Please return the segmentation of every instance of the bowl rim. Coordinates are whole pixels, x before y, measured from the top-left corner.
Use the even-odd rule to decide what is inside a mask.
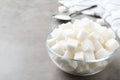
[[[67,58],[60,55],[50,48],[48,44],[47,45],[47,41],[50,37],[50,33],[51,33],[50,31],[47,35],[45,42],[48,52],[49,51],[54,55],[64,59],[67,59],[75,61],[82,61],[80,60],[76,60],[72,58]],[[100,59],[92,60],[87,60],[84,62],[99,62],[107,60],[110,58],[112,58],[114,55],[115,57],[115,55],[117,51],[120,47],[118,48],[114,51],[108,56]]]

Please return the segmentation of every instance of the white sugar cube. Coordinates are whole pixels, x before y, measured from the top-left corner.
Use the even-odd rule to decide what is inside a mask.
[[[63,57],[66,58],[73,58],[74,57],[74,53],[71,51],[69,51],[67,50],[64,55]]]
[[[59,6],[58,9],[59,13],[65,13],[67,10],[68,9],[64,6]]]
[[[105,44],[105,45],[110,51],[114,51],[115,50],[120,46],[118,42],[114,39],[112,39],[108,40]]]
[[[98,40],[100,36],[99,33],[95,32],[91,32],[93,33],[90,33],[88,37],[89,37],[89,39],[93,41]]]
[[[89,63],[90,72],[93,72],[97,70],[95,69],[100,69],[101,67],[101,69],[105,67],[107,65],[103,65],[104,61],[101,61],[97,62]]]
[[[71,29],[67,29],[69,30],[64,30],[63,32],[65,39],[70,38],[75,38],[76,33]]]
[[[71,22],[67,22],[69,23],[59,25],[59,28],[63,30],[70,29],[71,29],[73,28],[73,24]]]
[[[95,25],[94,27],[94,22],[90,20],[91,21],[87,21],[85,25],[84,23],[84,29],[89,32],[95,31],[96,29]]]
[[[71,60],[59,57],[54,56],[51,58],[59,67],[60,68],[65,71],[73,71],[77,68],[77,64],[78,65],[76,61]]]
[[[79,41],[74,39],[69,38],[66,43],[67,49],[70,50],[76,50],[79,44]]]
[[[108,28],[108,32],[110,36],[110,38],[114,38],[115,39],[116,38],[115,33],[111,28]]]
[[[105,30],[101,33],[101,34],[105,41],[106,41],[112,38],[115,38],[115,34],[110,28]]]
[[[91,40],[87,39],[83,41],[81,45],[82,50],[85,51],[93,51],[95,49],[93,44]]]
[[[95,40],[94,43],[95,51],[97,51],[102,48],[103,48],[102,44],[97,40]]]
[[[48,38],[47,43],[51,48],[55,43],[56,45],[56,39],[52,38],[53,39],[49,39]]]
[[[84,29],[84,24],[85,26],[86,22],[91,21],[87,18],[83,18],[80,20],[76,19],[73,24],[73,29],[78,32],[79,32],[80,29]]]
[[[79,30],[84,28],[84,26],[85,22],[81,22],[80,20],[75,20],[73,24],[73,29],[77,34],[79,31]]]
[[[65,47],[66,47],[64,42],[61,41],[55,44],[55,45],[51,47],[52,50],[61,55],[64,55],[65,51]]]
[[[64,39],[64,37],[61,30],[57,28],[53,30],[51,34],[51,37],[56,39],[59,40]]]
[[[78,65],[76,61],[68,60],[69,65],[73,68],[74,68],[74,71],[76,69]]]
[[[79,51],[80,52],[76,52],[74,56],[75,61],[76,60],[79,60],[84,61],[84,53]]]
[[[95,22],[94,23],[94,31],[99,32],[97,33],[101,33],[101,29],[103,32],[103,29],[101,25]],[[106,27],[105,26],[105,28],[106,28]]]
[[[91,21],[87,18],[82,18],[81,20],[77,19],[73,22],[73,25],[77,25],[82,27],[84,23],[85,24],[87,23],[85,22]]]
[[[95,54],[97,60],[98,59],[104,58],[110,55],[112,52],[109,52],[103,48],[99,49]]]
[[[61,65],[60,63],[59,65],[62,70],[69,72],[67,71],[73,71],[77,68],[77,64],[78,65],[76,61],[74,61],[66,59],[62,59],[61,61]]]
[[[84,62],[80,61],[78,61],[78,66],[75,71],[78,73],[85,73],[89,71],[90,70],[89,65]]]
[[[98,26],[98,28],[96,25],[97,30],[97,32],[101,34],[102,33],[106,31],[107,29],[107,27],[102,26]],[[96,24],[97,24],[96,22],[95,26]],[[98,25],[99,25],[99,24],[98,23]]]
[[[78,39],[81,41],[85,40],[88,36],[89,33],[83,29],[81,29],[78,34],[77,36],[77,40]]]
[[[78,65],[76,61],[66,60],[66,62],[62,64],[64,68],[65,71],[73,71],[77,68],[77,64]]]
[[[95,60],[95,56],[93,51],[86,51],[85,53],[84,51],[84,56],[86,61],[93,60]]]

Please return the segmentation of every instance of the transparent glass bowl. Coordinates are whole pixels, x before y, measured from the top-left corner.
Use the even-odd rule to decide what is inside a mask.
[[[49,55],[52,60],[57,66],[58,67],[65,72],[75,75],[82,76],[92,75],[102,71],[104,68],[105,70],[105,68],[112,60],[115,55],[116,51],[115,51],[110,55],[107,57],[100,59],[94,60],[84,61],[76,60],[69,58],[65,58],[61,56],[57,53],[55,52],[48,46],[47,41],[49,38],[50,40],[50,34],[49,34],[46,40],[46,44],[48,52]]]

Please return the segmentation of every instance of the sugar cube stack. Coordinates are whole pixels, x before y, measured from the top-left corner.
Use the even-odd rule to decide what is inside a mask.
[[[103,24],[103,21],[101,20],[97,20],[97,22],[95,22],[89,19],[85,18],[80,20],[75,20],[73,23],[69,22],[68,23],[59,25],[57,29],[56,27],[51,33],[50,36],[51,38],[47,40],[47,43],[51,50],[55,51],[56,53],[64,57],[65,58],[71,58],[77,60],[89,61],[90,60],[95,60],[99,59],[104,58],[110,55],[120,46],[116,39],[115,38],[115,34],[112,30],[111,28],[104,27],[100,24]],[[61,7],[58,9],[65,11],[66,11],[65,7]]]

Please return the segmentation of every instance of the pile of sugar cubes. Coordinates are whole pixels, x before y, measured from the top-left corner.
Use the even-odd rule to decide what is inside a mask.
[[[59,27],[54,29],[51,33],[51,37],[47,42],[50,48],[58,54],[66,58],[71,58],[77,60],[81,60],[81,59],[86,61],[99,59],[104,58],[112,54],[119,46],[119,44],[115,38],[116,37],[114,32],[111,29],[104,26],[102,26],[98,23],[86,18],[84,18],[80,20],[75,20],[73,23],[69,22],[68,23],[59,25]]]
[[[54,55],[50,55],[52,56],[52,60],[63,70],[67,72],[70,71],[76,72],[78,73],[82,73],[89,72],[101,69],[107,65],[109,63],[106,61],[91,63],[85,63],[92,60],[96,60],[104,58],[112,54],[119,46],[119,44],[115,38],[116,38],[115,33],[110,29],[112,28],[108,28],[105,26],[100,25],[99,21],[93,21],[87,18],[84,18],[80,20],[76,20],[72,23],[70,22],[63,24],[60,25],[56,28],[50,33],[50,37],[47,41],[49,48],[57,54],[61,56],[62,57],[58,57]],[[50,52],[49,54],[51,54]]]

